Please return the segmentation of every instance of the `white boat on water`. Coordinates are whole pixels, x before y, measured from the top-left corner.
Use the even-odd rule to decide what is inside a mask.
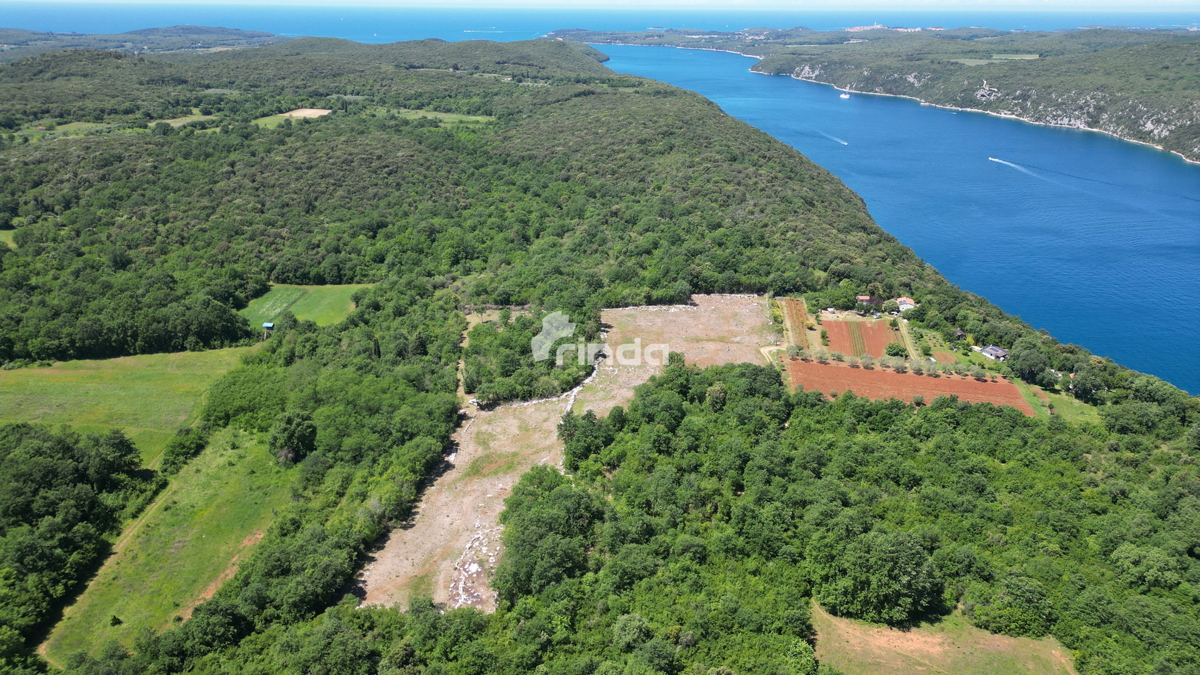
[[[840,98],[846,99],[850,99],[850,94],[847,92],[843,92],[840,96]]]

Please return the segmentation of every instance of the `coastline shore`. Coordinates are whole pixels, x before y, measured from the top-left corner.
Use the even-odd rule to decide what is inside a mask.
[[[800,77],[794,74],[788,75],[756,71],[751,68],[751,73],[769,76],[785,76],[798,80],[832,87],[836,90],[853,94],[899,98],[913,100],[923,105],[950,110],[977,113],[1024,122],[1033,125],[1093,132],[1108,135],[1120,140],[1145,146],[1177,156],[1188,164],[1200,164],[1200,159],[1193,159],[1178,151],[1167,149],[1160,145],[1124,136],[1114,132],[1095,128],[1056,124],[1038,121],[1010,113],[998,112],[933,103],[915,96],[877,92],[862,91],[839,86],[833,83],[811,78]],[[606,45],[648,47],[663,47],[689,50],[723,52],[761,60],[766,57],[732,50],[698,47],[689,47],[674,45],[644,45],[624,43],[589,43],[597,47]]]

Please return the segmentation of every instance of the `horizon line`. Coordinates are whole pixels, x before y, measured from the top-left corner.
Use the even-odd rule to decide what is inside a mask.
[[[896,7],[885,0],[850,6],[837,6],[836,0],[816,6],[794,7],[766,6],[752,0],[741,7],[733,7],[721,0],[693,0],[685,6],[668,1],[650,4],[633,0],[618,0],[581,6],[577,4],[567,5],[559,0],[528,0],[511,3],[500,0],[452,0],[448,2],[433,0],[355,0],[349,4],[327,0],[254,0],[248,3],[237,0],[49,0],[0,0],[0,5],[78,5],[101,6],[128,5],[170,7],[216,7],[221,6],[350,9],[464,9],[625,12],[736,13],[756,12],[773,13],[886,12],[945,14],[1042,14],[1051,13],[1088,15],[1105,14],[1145,15],[1156,14],[1169,14],[1194,11],[1200,20],[1200,13],[1189,0],[1175,0],[1153,8],[1095,7],[1095,0],[1065,0],[1072,6],[1023,6],[1022,0],[996,0],[996,6],[968,8],[960,6],[930,6],[939,0],[919,2],[922,6]]]

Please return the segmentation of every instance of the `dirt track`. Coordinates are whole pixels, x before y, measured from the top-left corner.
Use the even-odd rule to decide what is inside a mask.
[[[593,379],[572,396],[529,404],[509,404],[490,411],[464,410],[469,419],[453,437],[458,446],[424,494],[415,516],[408,525],[394,530],[373,555],[359,577],[365,604],[406,606],[414,596],[427,595],[449,607],[471,606],[491,612],[497,599],[487,582],[501,554],[498,517],[515,482],[531,467],[541,463],[561,466],[561,444],[557,439],[557,424],[569,404],[578,412],[590,409],[603,416],[616,405],[629,405],[634,388],[662,369],[651,365],[601,365]],[[671,350],[683,352],[689,362],[705,366],[736,362],[765,363],[760,348],[777,340],[770,327],[765,299],[752,296],[694,296],[694,306],[614,309],[602,312],[602,321],[611,327],[606,343],[614,347],[640,339],[642,345],[668,344]]]

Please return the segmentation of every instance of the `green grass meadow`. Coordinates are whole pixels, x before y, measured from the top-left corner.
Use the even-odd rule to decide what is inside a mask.
[[[82,432],[100,432],[116,427],[121,428],[137,445],[147,466],[155,464],[168,439],[177,429],[191,424],[198,413],[203,394],[215,380],[239,363],[241,355],[251,348],[232,348],[220,350],[132,356],[105,360],[85,360],[59,363],[47,368],[24,368],[0,372],[0,423],[23,422],[70,425]]]
[[[1067,395],[1053,391],[1047,391],[1014,377],[1009,380],[1017,387],[1023,397],[1031,406],[1036,413],[1039,419],[1046,420],[1051,416],[1049,405],[1054,405],[1054,414],[1061,417],[1064,421],[1072,423],[1086,423],[1103,424],[1098,409]],[[1038,390],[1045,394],[1046,400],[1037,394]]]
[[[61,664],[72,654],[81,651],[95,652],[114,639],[128,646],[143,626],[159,632],[189,614],[191,609],[231,577],[239,561],[244,559],[269,525],[275,510],[288,500],[287,472],[276,465],[260,436],[226,428],[214,436],[203,453],[188,464],[138,520],[128,526],[116,544],[113,553],[52,632],[42,651],[52,663]],[[111,626],[113,615],[120,619],[120,625]]]
[[[283,115],[274,115],[256,119],[252,123],[264,128],[273,129],[281,125],[288,118]]]
[[[16,248],[13,239],[14,234],[16,230],[0,230],[0,243]]]
[[[352,295],[358,290],[370,286],[366,284],[314,286],[302,286],[277,284],[268,293],[254,300],[241,312],[255,329],[265,322],[273,322],[284,310],[289,310],[299,319],[312,321],[322,326],[338,323],[353,311]]]

